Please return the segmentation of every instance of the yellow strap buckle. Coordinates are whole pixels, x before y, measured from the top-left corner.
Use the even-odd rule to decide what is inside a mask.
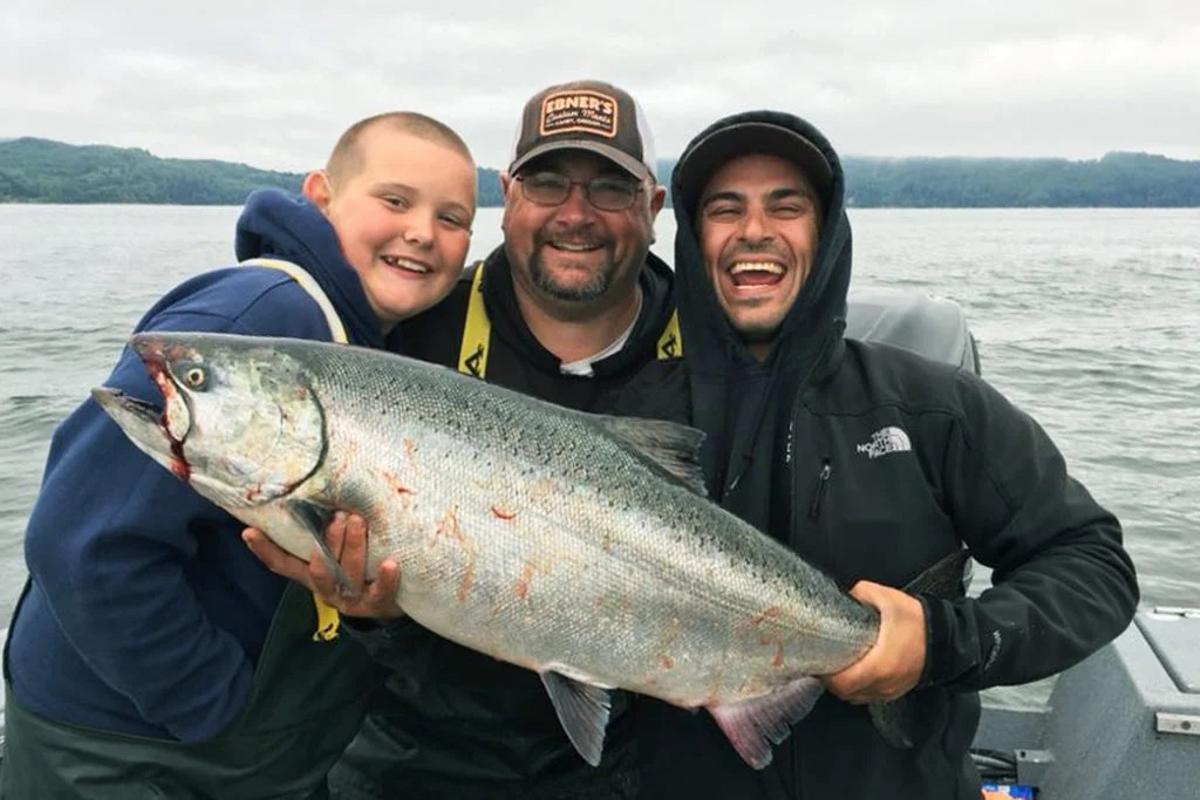
[[[339,612],[333,607],[326,603],[314,593],[312,596],[316,610],[317,620],[316,630],[312,637],[313,641],[329,642],[335,639],[339,636],[340,620]]]
[[[658,360],[666,360],[683,357],[683,343],[678,318],[678,311],[674,310],[669,320],[658,340],[656,348],[656,355]]]

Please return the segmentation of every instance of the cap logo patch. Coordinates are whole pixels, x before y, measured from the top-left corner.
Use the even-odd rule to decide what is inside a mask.
[[[582,132],[609,138],[615,138],[618,130],[618,106],[614,97],[600,92],[575,90],[548,95],[542,100],[539,131],[542,136],[554,135],[571,132]]]

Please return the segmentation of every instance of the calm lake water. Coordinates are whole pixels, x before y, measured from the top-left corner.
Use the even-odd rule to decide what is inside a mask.
[[[1063,451],[1074,474],[1121,519],[1141,578],[1144,605],[1200,605],[1200,321],[1200,210],[1036,210],[855,210],[855,285],[900,287],[948,297],[964,306],[981,349],[985,377],[1043,424]],[[53,429],[106,376],[133,324],[163,292],[191,274],[231,263],[233,228],[239,209],[147,206],[0,206],[0,283],[8,299],[0,312],[0,616],[7,620],[25,577],[21,542]],[[483,209],[476,222],[472,257],[481,256],[500,242],[499,209]],[[670,263],[674,224],[668,212],[659,219],[657,251]]]

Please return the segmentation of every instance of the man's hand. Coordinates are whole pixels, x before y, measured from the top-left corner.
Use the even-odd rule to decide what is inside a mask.
[[[347,616],[378,618],[398,618],[404,614],[395,601],[399,581],[399,566],[391,559],[382,562],[374,579],[365,581],[367,542],[366,522],[360,517],[337,512],[325,532],[326,544],[341,566],[357,596],[351,597],[340,588],[316,545],[307,563],[278,547],[262,532],[254,528],[246,528],[241,536],[249,548],[271,571],[305,585],[325,602]]]
[[[873,647],[858,661],[840,672],[820,678],[829,692],[843,700],[855,704],[893,701],[912,689],[918,681],[924,666],[926,651],[926,632],[923,606],[917,598],[897,589],[867,581],[859,581],[849,592],[854,598],[877,609],[881,617],[879,637]]]

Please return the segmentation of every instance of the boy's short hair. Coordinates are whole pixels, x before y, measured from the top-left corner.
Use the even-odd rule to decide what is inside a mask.
[[[325,170],[331,181],[335,184],[356,174],[361,167],[363,160],[359,140],[366,131],[377,125],[385,125],[394,130],[406,133],[430,142],[444,146],[464,156],[473,165],[474,159],[467,145],[459,135],[447,125],[424,114],[410,111],[395,111],[375,115],[356,122],[341,135],[330,156]]]

